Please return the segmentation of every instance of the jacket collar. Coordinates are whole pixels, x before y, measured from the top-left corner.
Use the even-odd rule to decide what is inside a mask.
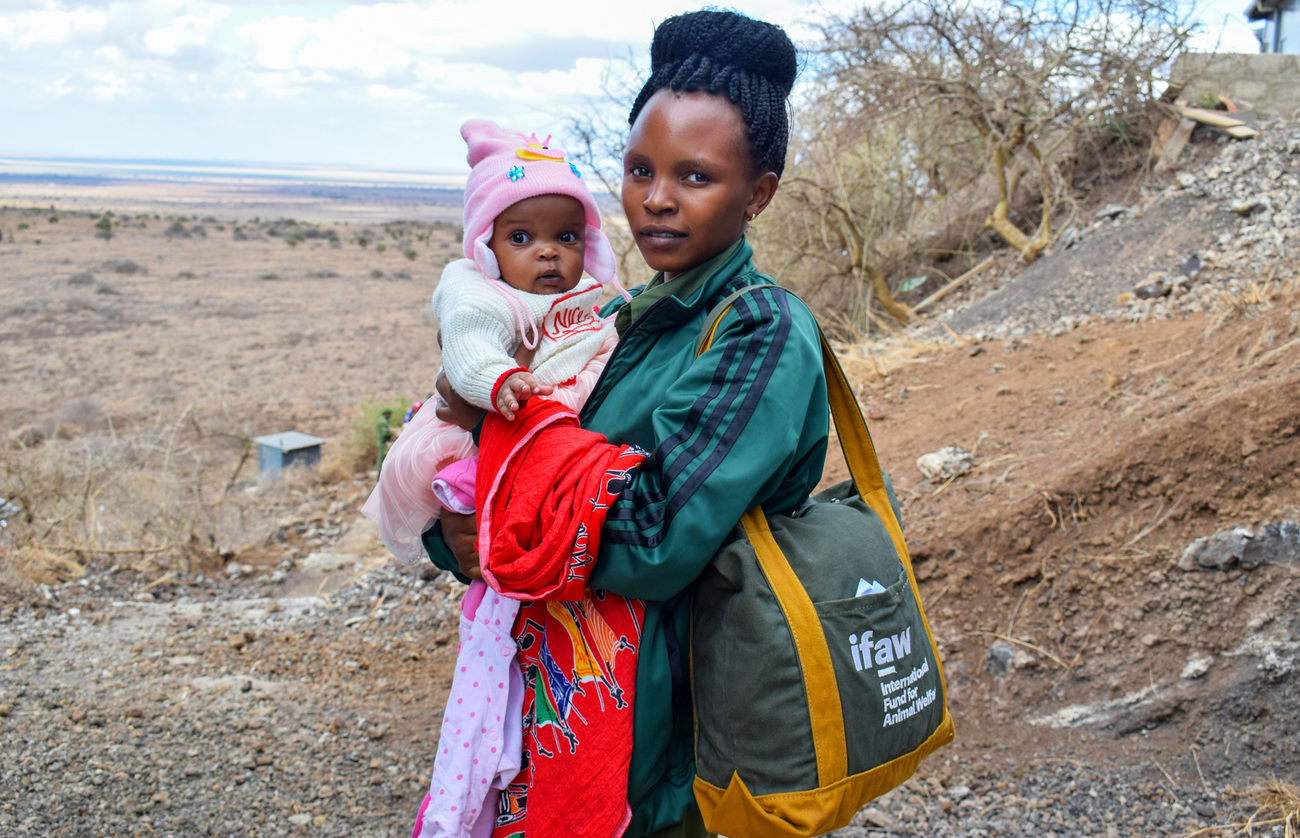
[[[672,283],[673,289],[656,300],[632,322],[638,330],[667,331],[686,323],[702,311],[706,312],[721,295],[725,287],[731,280],[752,268],[752,248],[743,237],[728,251],[705,264],[684,273],[668,283],[656,282],[662,275],[658,274],[652,282],[638,291],[638,295],[657,287],[661,288]],[[626,305],[625,301],[619,300],[619,304]],[[702,275],[692,275],[699,270]],[[620,333],[627,329],[625,324]]]

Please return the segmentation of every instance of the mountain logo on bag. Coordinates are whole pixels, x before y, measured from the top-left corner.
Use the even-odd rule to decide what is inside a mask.
[[[863,634],[860,641],[856,634],[849,634],[849,640],[856,671],[878,667],[876,675],[882,678],[894,674],[897,670],[896,663],[912,653],[911,630],[910,626],[902,632],[873,640],[874,631],[868,631]]]

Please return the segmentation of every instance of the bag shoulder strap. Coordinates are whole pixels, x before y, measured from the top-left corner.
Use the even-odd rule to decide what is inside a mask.
[[[818,327],[830,408],[839,441],[852,477],[860,495],[865,498],[879,490],[884,490],[884,482],[876,452],[859,405],[835,354],[819,324]],[[766,283],[745,286],[725,297],[710,310],[696,344],[697,357],[710,347],[721,319],[728,309],[743,296],[760,289],[773,288],[798,299],[794,292],[776,284]],[[890,511],[885,520],[892,521],[891,529],[900,531],[896,541],[901,542],[901,531],[892,512],[892,506],[886,504]]]

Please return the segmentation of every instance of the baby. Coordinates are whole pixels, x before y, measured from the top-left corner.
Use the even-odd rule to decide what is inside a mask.
[[[558,150],[482,120],[462,126],[472,168],[465,192],[464,251],[467,258],[447,266],[431,300],[440,324],[444,370],[454,390],[472,404],[511,420],[528,398],[553,398],[576,413],[590,393],[617,341],[612,322],[600,319],[594,311],[604,283],[615,284],[613,252],[600,230],[599,212],[577,169]],[[523,705],[525,689],[512,633],[521,602],[474,580],[462,601],[461,644],[430,786],[413,830],[413,836],[486,836],[493,830],[500,794],[523,768]],[[436,403],[427,401],[391,448],[377,486],[363,510],[378,523],[381,537],[399,560],[410,564],[424,558],[421,536],[444,507],[463,514],[475,512],[477,449],[469,432],[435,417]]]
[[[600,229],[600,213],[576,166],[566,161],[563,152],[482,119],[461,126],[471,168],[464,199],[464,258],[446,266],[431,302],[442,329],[443,369],[453,389],[467,401],[509,419],[528,398],[545,395],[577,411],[589,395],[617,341],[613,325],[594,314],[604,283],[616,284],[613,252]],[[436,401],[427,401],[389,450],[377,485],[362,511],[378,523],[381,538],[401,563],[414,564],[425,558],[421,538],[445,506],[464,515],[474,510],[475,445],[469,432],[435,418]],[[527,366],[515,360],[532,353]]]

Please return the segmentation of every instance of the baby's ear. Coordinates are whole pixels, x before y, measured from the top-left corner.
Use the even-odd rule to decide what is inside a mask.
[[[611,246],[600,228],[587,224],[584,233],[585,248],[584,255],[584,271],[599,282],[603,284],[610,282],[614,276],[616,268],[616,260]]]
[[[479,119],[466,122],[461,128],[461,134],[468,146],[467,158],[470,166],[474,166],[487,157],[500,154],[513,154],[516,150],[525,146],[526,138],[521,133],[502,128],[491,121]]]

